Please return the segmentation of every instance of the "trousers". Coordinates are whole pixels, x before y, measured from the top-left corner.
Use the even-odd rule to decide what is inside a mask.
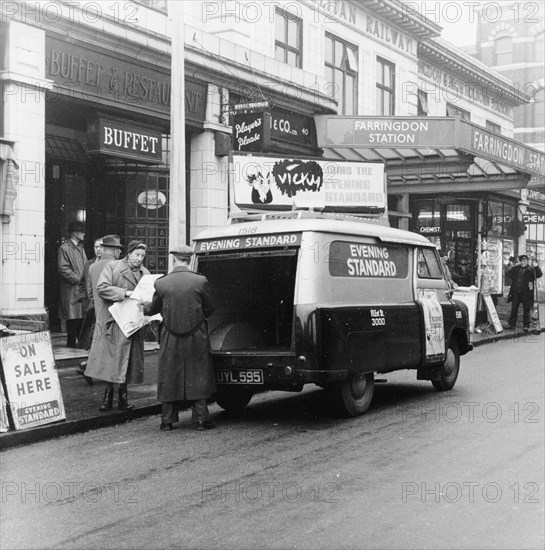
[[[162,402],[162,414],[161,419],[163,423],[175,423],[179,421],[179,410],[187,408],[184,404],[188,402],[173,401],[171,402]],[[209,413],[206,399],[193,401],[192,406],[192,422],[203,422],[209,419]]]

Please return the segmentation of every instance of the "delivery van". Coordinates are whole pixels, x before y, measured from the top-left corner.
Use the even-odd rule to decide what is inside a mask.
[[[460,357],[471,350],[467,306],[453,299],[435,246],[421,235],[363,221],[358,217],[296,211],[249,216],[225,226],[204,231],[195,240],[194,269],[208,277],[216,308],[208,322],[217,387],[216,401],[224,410],[235,411],[244,409],[254,393],[270,390],[301,391],[306,383],[323,387],[346,416],[357,416],[368,410],[373,394],[375,376],[402,369],[415,369],[418,380],[429,380],[438,391],[450,390],[456,383],[460,366]]]

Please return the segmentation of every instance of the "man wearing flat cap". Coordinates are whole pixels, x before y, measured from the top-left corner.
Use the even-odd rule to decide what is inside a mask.
[[[205,276],[190,270],[189,266],[193,251],[188,245],[177,245],[170,250],[173,260],[173,269],[169,274],[156,280],[154,285],[155,291],[152,301],[142,305],[145,316],[161,313],[163,320],[161,325],[158,379],[158,399],[162,404],[161,430],[171,430],[173,423],[178,422],[178,412],[183,401],[192,401],[196,430],[202,431],[214,428],[215,424],[209,418],[207,400],[215,391],[215,377],[211,361],[209,339],[206,320],[215,310],[208,281]]]
[[[127,338],[123,333],[111,315],[109,308],[112,304],[129,298],[143,275],[151,273],[142,265],[146,252],[146,245],[141,241],[133,240],[128,244],[126,257],[118,261],[119,253],[114,251],[114,261],[107,248],[120,249],[118,237],[110,235],[103,238],[103,259],[110,260],[101,267],[102,260],[93,265],[90,271],[91,281],[96,280],[96,288],[93,283],[93,295],[96,311],[96,326],[85,372],[85,376],[105,381],[106,385],[102,404],[99,408],[102,412],[113,409],[114,384],[119,384],[118,399],[118,410],[130,410],[134,407],[128,401],[127,384],[143,383],[144,355],[144,336],[141,329]]]
[[[60,277],[60,290],[59,319],[66,321],[67,347],[77,348],[77,337],[80,331],[83,318],[82,306],[79,295],[78,286],[83,275],[87,257],[83,245],[85,234],[85,226],[82,222],[72,221],[68,226],[67,230],[69,237],[59,249],[57,266]]]
[[[530,329],[530,310],[533,306],[534,290],[535,281],[542,276],[542,271],[537,260],[532,262],[533,266],[529,266],[528,257],[525,253],[519,256],[519,260],[507,273],[512,281],[508,298],[512,305],[511,312],[506,329],[510,329],[514,330],[516,326],[519,306],[522,302],[523,308],[523,328],[527,333]]]

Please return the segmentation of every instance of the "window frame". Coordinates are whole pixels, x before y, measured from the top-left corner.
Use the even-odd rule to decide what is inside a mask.
[[[466,120],[471,121],[471,112],[464,109],[458,107],[451,103],[446,103],[446,116],[450,116],[448,117],[455,116],[459,116],[462,120]],[[455,111],[455,114],[451,114],[450,115],[449,110]]]
[[[507,65],[513,63],[513,37],[509,35],[503,35],[495,38],[494,43],[494,62],[495,66]],[[502,49],[500,50],[498,46],[502,44],[506,44],[509,43],[509,48]],[[505,57],[507,59],[502,59]]]
[[[377,115],[386,116],[395,116],[395,95],[396,73],[395,64],[377,55],[376,62],[376,66],[380,73],[377,77],[376,85],[377,101],[376,103],[379,107]],[[385,70],[390,69],[390,86],[385,84]],[[388,104],[389,112],[385,112],[386,101],[385,101],[387,94],[389,99]]]
[[[418,95],[417,116],[429,116],[429,108],[428,93],[423,90],[419,88],[418,91]]]
[[[325,57],[324,64],[326,68],[326,74],[329,70],[334,77],[330,83],[332,87],[330,97],[336,100],[336,84],[335,75],[337,71],[341,72],[343,81],[340,87],[341,96],[339,104],[339,114],[350,115],[356,115],[358,112],[358,80],[359,50],[358,46],[342,39],[330,33],[325,33],[325,41],[330,40],[332,43],[332,62]],[[352,112],[345,112],[347,101],[346,103],[347,76],[353,79],[352,92]],[[337,49],[336,44],[342,45],[342,58],[338,64],[335,55]],[[355,68],[350,67],[354,64]]]
[[[485,120],[485,128],[490,131],[493,132],[498,133],[496,134],[501,135],[501,129],[502,131],[501,125],[500,125],[489,120]]]
[[[283,41],[280,41],[276,33],[277,30],[275,25],[275,58],[276,60],[298,68],[302,68],[303,48],[303,23],[302,19],[286,11],[279,7],[275,7],[275,17],[280,17],[283,21]],[[299,47],[293,46],[289,43],[289,22],[291,21],[297,25],[297,40]],[[289,53],[296,55],[296,61],[295,65],[289,62]],[[277,56],[277,51],[279,48],[283,53],[283,59],[279,59]]]
[[[440,280],[444,278],[444,272],[441,263],[435,250],[430,248],[418,247],[417,252],[417,275],[418,279],[429,279]],[[424,264],[427,273],[422,272],[420,264]]]

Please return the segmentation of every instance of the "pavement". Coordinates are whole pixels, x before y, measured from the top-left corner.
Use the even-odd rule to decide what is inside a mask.
[[[159,426],[161,406],[156,399],[156,387],[159,345],[155,342],[145,342],[145,356],[144,383],[137,385],[129,385],[129,400],[135,407],[130,411],[118,411],[117,406],[117,394],[114,398],[114,409],[108,412],[100,412],[98,408],[102,401],[106,383],[96,380],[90,385],[78,371],[80,363],[86,360],[88,353],[82,350],[63,347],[66,336],[62,334],[52,334],[53,350],[61,387],[62,395],[66,413],[66,420],[29,429],[0,433],[0,451],[13,447],[123,423],[144,416],[157,415]],[[506,339],[518,339],[531,341],[536,338],[534,334],[524,332],[520,324],[516,330],[504,330],[497,334],[490,324],[484,323],[476,327],[480,332],[471,333],[471,340],[474,346],[489,344]],[[507,325],[508,305],[499,303],[497,307],[498,314],[503,325]],[[540,320],[545,320],[545,304],[540,304]]]

